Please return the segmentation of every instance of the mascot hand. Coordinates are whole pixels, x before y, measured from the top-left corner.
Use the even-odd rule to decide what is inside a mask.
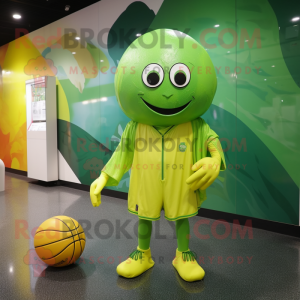
[[[192,166],[192,171],[196,172],[190,176],[185,182],[189,185],[190,189],[194,191],[198,189],[203,190],[207,189],[213,182],[218,176],[220,171],[220,159],[213,158],[209,157],[207,157],[200,160]]]
[[[100,177],[95,180],[91,185],[90,188],[90,196],[92,204],[95,207],[99,206],[101,203],[101,192],[102,190],[105,186],[109,178],[107,174],[103,173],[101,173]]]

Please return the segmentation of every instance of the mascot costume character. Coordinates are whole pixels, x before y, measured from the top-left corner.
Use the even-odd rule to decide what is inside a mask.
[[[101,190],[106,186],[117,186],[125,172],[131,170],[128,198],[128,211],[139,217],[137,249],[130,254],[128,259],[117,266],[117,274],[127,278],[136,277],[155,265],[151,257],[150,242],[152,222],[159,219],[163,207],[166,220],[176,222],[177,248],[173,264],[182,279],[190,282],[203,279],[205,272],[197,262],[195,253],[189,249],[189,218],[195,216],[206,197],[206,190],[219,175],[220,170],[225,170],[225,160],[218,136],[201,117],[209,108],[216,92],[217,80],[213,64],[205,49],[191,37],[179,31],[164,29],[147,32],[138,38],[130,45],[121,58],[115,78],[115,89],[118,102],[123,111],[131,120],[127,125],[122,135],[121,140],[113,155],[102,171],[100,176],[91,184],[90,195],[93,206],[99,206],[101,202]]]

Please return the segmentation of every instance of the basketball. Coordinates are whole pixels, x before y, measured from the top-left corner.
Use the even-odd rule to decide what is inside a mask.
[[[34,246],[37,254],[47,265],[55,267],[63,267],[74,263],[81,255],[85,247],[86,240],[83,228],[81,226],[77,221],[70,217],[64,216],[56,216],[47,220],[40,225],[37,230],[34,237]]]

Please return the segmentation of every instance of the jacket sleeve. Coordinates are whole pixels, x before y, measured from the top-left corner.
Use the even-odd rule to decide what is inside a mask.
[[[206,141],[207,147],[207,156],[211,156],[210,150],[211,151],[218,151],[218,152],[221,157],[220,171],[224,171],[226,168],[226,164],[223,150],[221,144],[219,140],[219,136],[205,123],[207,127],[206,132],[207,130],[207,137]]]
[[[109,176],[106,186],[117,186],[125,173],[131,168],[133,161],[135,142],[135,138],[137,123],[131,120],[127,125],[121,137],[121,140],[115,151],[110,159],[101,171]]]

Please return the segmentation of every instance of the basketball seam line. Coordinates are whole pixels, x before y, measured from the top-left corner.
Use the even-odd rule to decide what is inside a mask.
[[[59,220],[63,223],[68,227],[70,231],[72,231],[68,225],[62,220],[57,218],[52,218],[55,219]],[[70,217],[69,216],[69,218],[70,218]],[[76,226],[75,225],[75,227],[76,227]]]
[[[75,241],[71,243],[67,246],[60,252],[54,256],[46,259],[46,258],[42,260],[48,260],[54,258],[60,254],[67,248],[71,245],[75,243],[77,241]],[[73,256],[72,257],[73,259]]]
[[[74,237],[72,231],[68,225],[62,220],[57,218],[53,218],[59,220],[65,224],[69,229],[71,232],[73,239],[74,247],[72,256],[70,262],[72,261],[74,255],[75,249],[75,242]],[[68,218],[70,218],[69,216]]]
[[[65,232],[70,232],[71,228],[69,231],[65,231],[61,230],[63,231],[59,230],[47,229],[42,229],[44,230],[37,231],[35,234],[45,231],[50,231]],[[76,226],[75,229],[72,230],[74,230],[78,229],[79,227],[79,225],[76,229]]]
[[[72,238],[73,236],[69,236],[69,237],[64,238],[57,241],[52,242],[47,244],[44,244],[39,246],[35,246],[35,248],[37,248],[45,246],[58,242],[71,238]],[[80,234],[85,233],[83,232],[81,233],[79,233],[75,235],[73,235],[75,236],[73,237],[79,236],[79,239],[81,239],[79,235]],[[73,242],[74,242],[74,238],[73,238]]]
[[[72,218],[70,216],[70,218],[74,225],[77,233],[78,236],[79,234],[78,233],[78,229],[77,231],[76,226]],[[80,257],[81,255],[83,251],[82,252],[81,242],[79,242],[81,250]],[[75,244],[74,247],[75,248]],[[73,250],[75,251],[75,249]],[[79,223],[78,222],[78,224],[79,224]]]

